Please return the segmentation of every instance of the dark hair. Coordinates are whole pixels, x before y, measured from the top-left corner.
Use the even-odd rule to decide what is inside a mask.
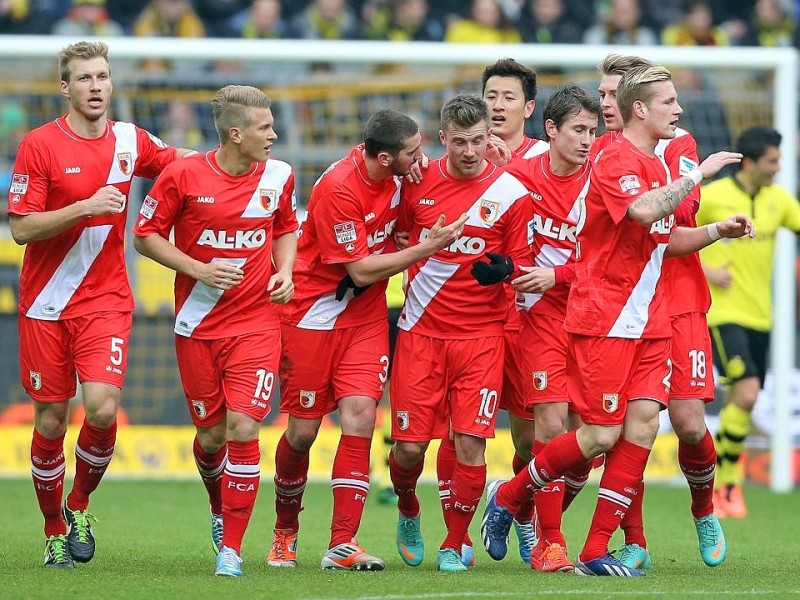
[[[442,107],[440,115],[441,119],[441,130],[446,131],[450,125],[454,124],[459,127],[466,128],[474,126],[480,122],[489,120],[488,109],[487,105],[482,98],[472,94],[460,94],[450,100]]]
[[[418,133],[419,128],[416,122],[410,117],[397,111],[389,109],[385,109],[376,112],[369,119],[365,127],[364,140],[366,154],[374,158],[381,152],[386,152],[396,159],[400,151],[404,149],[407,140]]]
[[[512,58],[505,58],[499,60],[493,64],[486,67],[483,72],[481,90],[485,92],[486,85],[489,78],[495,76],[517,78],[521,84],[526,102],[535,100],[537,92],[537,76],[534,70],[521,64]]]
[[[568,83],[551,95],[546,104],[543,113],[543,121],[552,120],[558,129],[568,117],[577,115],[582,109],[599,117],[601,113],[601,108],[599,102],[594,96],[578,85],[573,83]]]
[[[765,154],[768,147],[779,147],[782,140],[781,134],[773,128],[766,126],[754,126],[743,131],[740,135],[737,141],[737,151],[743,155],[743,158],[748,158],[755,161],[762,157]]]

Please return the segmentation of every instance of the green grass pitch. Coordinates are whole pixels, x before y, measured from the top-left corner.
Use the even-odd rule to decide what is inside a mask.
[[[688,491],[682,487],[648,486],[645,502],[645,522],[654,564],[647,577],[638,579],[589,578],[571,574],[544,574],[533,572],[519,559],[513,534],[508,557],[502,562],[493,562],[481,548],[476,548],[477,567],[466,574],[442,574],[435,572],[435,555],[444,533],[435,489],[431,484],[420,487],[427,555],[422,565],[413,569],[403,564],[394,547],[396,508],[369,500],[358,541],[369,551],[387,560],[384,573],[345,573],[320,570],[319,562],[328,542],[331,496],[328,484],[309,484],[301,520],[297,569],[270,569],[264,564],[274,520],[272,484],[265,482],[243,546],[244,579],[213,578],[214,560],[209,539],[209,522],[204,488],[199,481],[122,481],[109,479],[94,494],[90,510],[100,519],[94,529],[98,547],[94,560],[69,572],[42,568],[43,542],[41,521],[29,480],[3,480],[0,484],[0,506],[3,514],[0,542],[0,599],[85,598],[189,598],[193,600],[229,598],[392,600],[555,598],[800,598],[800,494],[774,495],[762,488],[748,488],[747,494],[751,515],[747,520],[723,522],[728,542],[728,559],[715,570],[704,566],[697,553],[695,532],[688,511]],[[591,516],[597,488],[587,487],[564,518],[571,558],[580,547]],[[478,523],[481,509],[470,532],[479,545]]]

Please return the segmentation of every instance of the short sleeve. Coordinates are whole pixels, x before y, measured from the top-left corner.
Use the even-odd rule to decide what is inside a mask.
[[[636,198],[648,190],[640,175],[642,169],[637,169],[638,163],[630,161],[626,165],[618,153],[606,160],[601,160],[594,168],[592,176],[597,181],[602,201],[615,224],[619,224],[627,215],[627,209]]]
[[[151,179],[155,179],[163,170],[170,163],[178,159],[177,149],[168,145],[159,138],[145,130],[137,127],[136,128],[139,156],[135,168],[135,175]]]
[[[314,207],[315,228],[322,263],[337,264],[353,262],[369,256],[363,209],[357,196],[342,186],[332,190],[318,189],[316,193],[324,193],[326,197],[319,198]]]
[[[135,235],[146,236],[157,234],[164,238],[169,240],[170,233],[180,213],[183,203],[183,198],[178,179],[179,173],[177,169],[169,168],[158,177],[149,194],[145,196],[133,231]]]
[[[23,215],[45,211],[47,207],[47,199],[50,182],[49,159],[35,144],[28,140],[22,140],[12,174],[8,197],[7,210],[8,214]]]

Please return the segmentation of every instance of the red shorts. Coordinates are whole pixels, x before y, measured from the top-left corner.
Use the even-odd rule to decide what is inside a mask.
[[[672,318],[672,359],[673,371],[669,400],[692,399],[702,399],[708,403],[714,400],[714,388],[712,348],[706,315],[700,312],[681,314]]]
[[[337,410],[339,399],[350,396],[367,396],[379,402],[382,397],[387,377],[389,361],[388,352],[388,322],[383,320],[355,327],[322,331],[298,328],[290,325],[282,325],[283,351],[280,368],[281,389],[280,412],[300,418],[315,419]]]
[[[669,394],[671,367],[670,359],[671,339],[632,339],[594,337],[570,334],[567,367],[569,396],[578,410],[584,423],[595,425],[613,426],[623,424],[628,401],[632,399],[646,398],[655,400],[665,405]]]
[[[515,330],[504,330],[505,355],[502,392],[499,407],[508,411],[518,417],[529,420],[533,418],[533,412],[526,412],[526,398],[528,394],[528,380],[526,373],[524,352],[522,342],[522,332]]]
[[[193,423],[197,428],[208,428],[224,420],[228,410],[244,414],[260,422],[269,414],[271,400],[275,387],[281,347],[280,331],[275,329],[227,338],[210,340],[189,338],[176,335],[175,342],[177,360],[185,395]]]
[[[447,339],[433,338],[401,330],[398,336],[394,358],[393,377],[390,383],[390,395],[392,415],[392,439],[423,442],[448,436],[450,430],[483,438],[494,437],[495,419],[503,378],[504,339],[499,336],[471,339]]]
[[[128,357],[128,347],[132,325],[132,314],[128,312],[103,312],[57,321],[38,320],[19,315],[20,372],[22,386],[30,397],[39,402],[58,402],[68,400],[76,395],[76,372],[81,383],[90,382],[103,383],[122,389]]]
[[[530,375],[527,379],[527,396],[526,409],[533,413],[533,405],[546,403],[569,402],[566,370],[568,347],[568,336],[563,327],[563,319],[558,319],[548,315],[538,314],[534,312],[526,312],[521,314],[524,339],[528,350],[525,354],[525,372]]]

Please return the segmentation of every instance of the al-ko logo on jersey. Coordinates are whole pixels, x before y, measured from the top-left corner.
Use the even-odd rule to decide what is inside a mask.
[[[270,214],[276,211],[278,207],[278,194],[276,189],[260,189],[257,191],[259,192],[260,204],[265,211]]]
[[[481,199],[480,202],[479,213],[480,219],[486,223],[491,224],[497,221],[500,215],[500,211],[501,207],[499,202],[486,199]]]
[[[636,195],[638,191],[641,187],[641,183],[636,175],[626,175],[619,178],[619,185],[622,192],[631,195]]]
[[[127,177],[132,174],[132,169],[133,163],[132,154],[129,152],[122,153],[117,153],[117,163],[120,171]]]

